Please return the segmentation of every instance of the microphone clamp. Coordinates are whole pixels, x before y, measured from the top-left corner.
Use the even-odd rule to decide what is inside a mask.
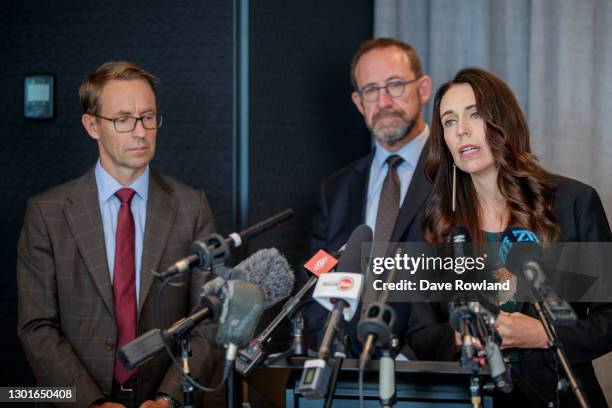
[[[369,335],[375,335],[375,346],[388,349],[391,345],[392,335],[392,330],[397,319],[395,310],[387,304],[383,304],[376,302],[368,305],[357,327],[358,335],[360,341],[363,345]]]

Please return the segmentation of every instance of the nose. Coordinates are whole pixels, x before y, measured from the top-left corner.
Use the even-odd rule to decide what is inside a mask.
[[[457,131],[459,136],[469,136],[470,134],[470,128],[467,120],[462,117],[459,117],[457,123]]]
[[[379,107],[381,108],[385,108],[390,106],[393,105],[393,99],[389,94],[386,88],[381,88],[383,89],[379,89],[379,93],[377,102]]]
[[[143,120],[144,119],[140,118],[136,121],[135,127],[133,131],[133,135],[140,138],[144,138],[146,135],[146,131],[147,131],[144,127]]]

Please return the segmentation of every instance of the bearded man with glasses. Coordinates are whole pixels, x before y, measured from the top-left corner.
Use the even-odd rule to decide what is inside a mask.
[[[148,166],[155,152],[157,130],[163,124],[155,93],[156,77],[142,68],[122,61],[104,63],[81,84],[82,123],[89,136],[97,142],[100,160],[84,176],[30,198],[18,245],[17,273],[19,302],[18,333],[30,365],[40,386],[75,387],[76,407],[166,407],[182,403],[178,372],[166,354],[160,354],[134,371],[125,369],[117,357],[117,350],[140,335],[154,328],[167,328],[200,304],[200,290],[208,276],[202,271],[195,271],[184,278],[185,284],[168,288],[159,295],[160,282],[150,272],[164,270],[174,262],[190,253],[190,243],[215,231],[213,218],[204,193],[156,172]],[[214,346],[214,326],[200,323],[196,328],[192,341],[192,376],[209,385],[224,352]],[[161,315],[155,310],[159,301]]]
[[[393,242],[423,241],[419,217],[423,204],[431,189],[431,185],[426,181],[423,169],[427,148],[429,129],[424,119],[422,108],[429,100],[431,89],[431,79],[422,72],[420,60],[414,48],[408,44],[394,39],[378,38],[364,42],[352,59],[351,78],[354,89],[352,100],[358,110],[362,114],[373,139],[374,148],[372,152],[322,182],[319,206],[312,223],[311,254],[322,248],[327,251],[336,251],[347,241],[350,234],[358,225],[365,223],[373,229],[375,242],[382,243]],[[304,313],[306,320],[306,334],[319,344],[327,312],[317,304],[311,304]],[[397,307],[398,316],[395,331],[402,340],[408,324],[408,307]],[[363,305],[375,300],[378,294],[372,288],[372,274],[368,274],[362,300]],[[358,353],[361,347],[355,335],[355,322],[345,328],[352,339],[353,353]],[[412,354],[404,348],[403,353]]]

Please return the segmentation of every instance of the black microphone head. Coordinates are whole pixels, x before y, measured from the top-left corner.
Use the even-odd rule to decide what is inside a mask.
[[[471,257],[473,252],[471,249],[470,244],[472,241],[471,235],[468,229],[462,226],[455,226],[451,231],[451,237],[452,253],[454,258],[457,259],[458,258]],[[459,274],[464,273],[457,270],[456,269],[456,273]]]
[[[336,271],[342,272],[361,273],[367,268],[362,268],[362,259],[364,259],[369,262],[373,239],[373,233],[371,228],[367,224],[362,224],[355,229],[351,234],[346,244],[346,249],[337,266]],[[362,243],[368,245],[364,248],[367,252],[366,256],[362,258]]]
[[[504,264],[507,269],[516,274],[520,273],[523,269],[524,265],[527,261],[532,261],[540,258],[542,253],[539,239],[533,232],[523,228],[513,227],[508,227],[503,231],[498,254],[500,261]]]
[[[527,280],[535,284],[537,287],[546,280],[545,278],[545,274],[542,269],[541,265],[537,262],[529,260],[523,264],[523,274]]]
[[[461,333],[463,333],[464,327],[463,323],[464,319],[470,318],[473,316],[473,312],[470,310],[468,302],[456,301],[449,303],[449,323],[452,329]]]
[[[448,304],[449,312],[449,320],[452,328],[458,331],[462,326],[462,319],[479,314],[493,317],[497,317],[500,311],[495,294],[484,292],[468,291],[466,292],[459,292],[453,295],[451,300]]]
[[[283,299],[289,296],[293,288],[294,280],[294,273],[285,258],[279,252],[276,248],[271,248],[267,249],[262,249],[258,251],[238,264],[235,269],[245,272],[247,282],[259,285],[262,287],[265,293],[265,308],[268,308]]]
[[[454,243],[462,243],[471,242],[472,240],[471,235],[469,231],[466,227],[460,226],[455,226],[451,231],[451,242]]]

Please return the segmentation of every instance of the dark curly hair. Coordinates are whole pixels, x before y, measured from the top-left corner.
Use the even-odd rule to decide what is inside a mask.
[[[423,222],[424,237],[430,242],[449,242],[452,227],[461,225],[467,228],[475,241],[484,241],[481,229],[481,207],[470,175],[457,168],[456,211],[452,212],[452,169],[453,159],[444,139],[444,132],[440,115],[440,104],[444,95],[455,84],[469,84],[475,95],[477,109],[485,123],[486,138],[498,169],[497,185],[506,202],[509,213],[508,225],[525,228],[533,231],[544,244],[559,237],[559,228],[552,210],[552,190],[549,182],[551,174],[541,167],[536,157],[531,153],[528,126],[514,95],[508,86],[500,79],[488,72],[477,68],[467,68],[458,72],[454,78],[441,86],[436,93],[432,118],[430,148],[425,166],[426,177],[433,183],[433,189],[425,207]]]

